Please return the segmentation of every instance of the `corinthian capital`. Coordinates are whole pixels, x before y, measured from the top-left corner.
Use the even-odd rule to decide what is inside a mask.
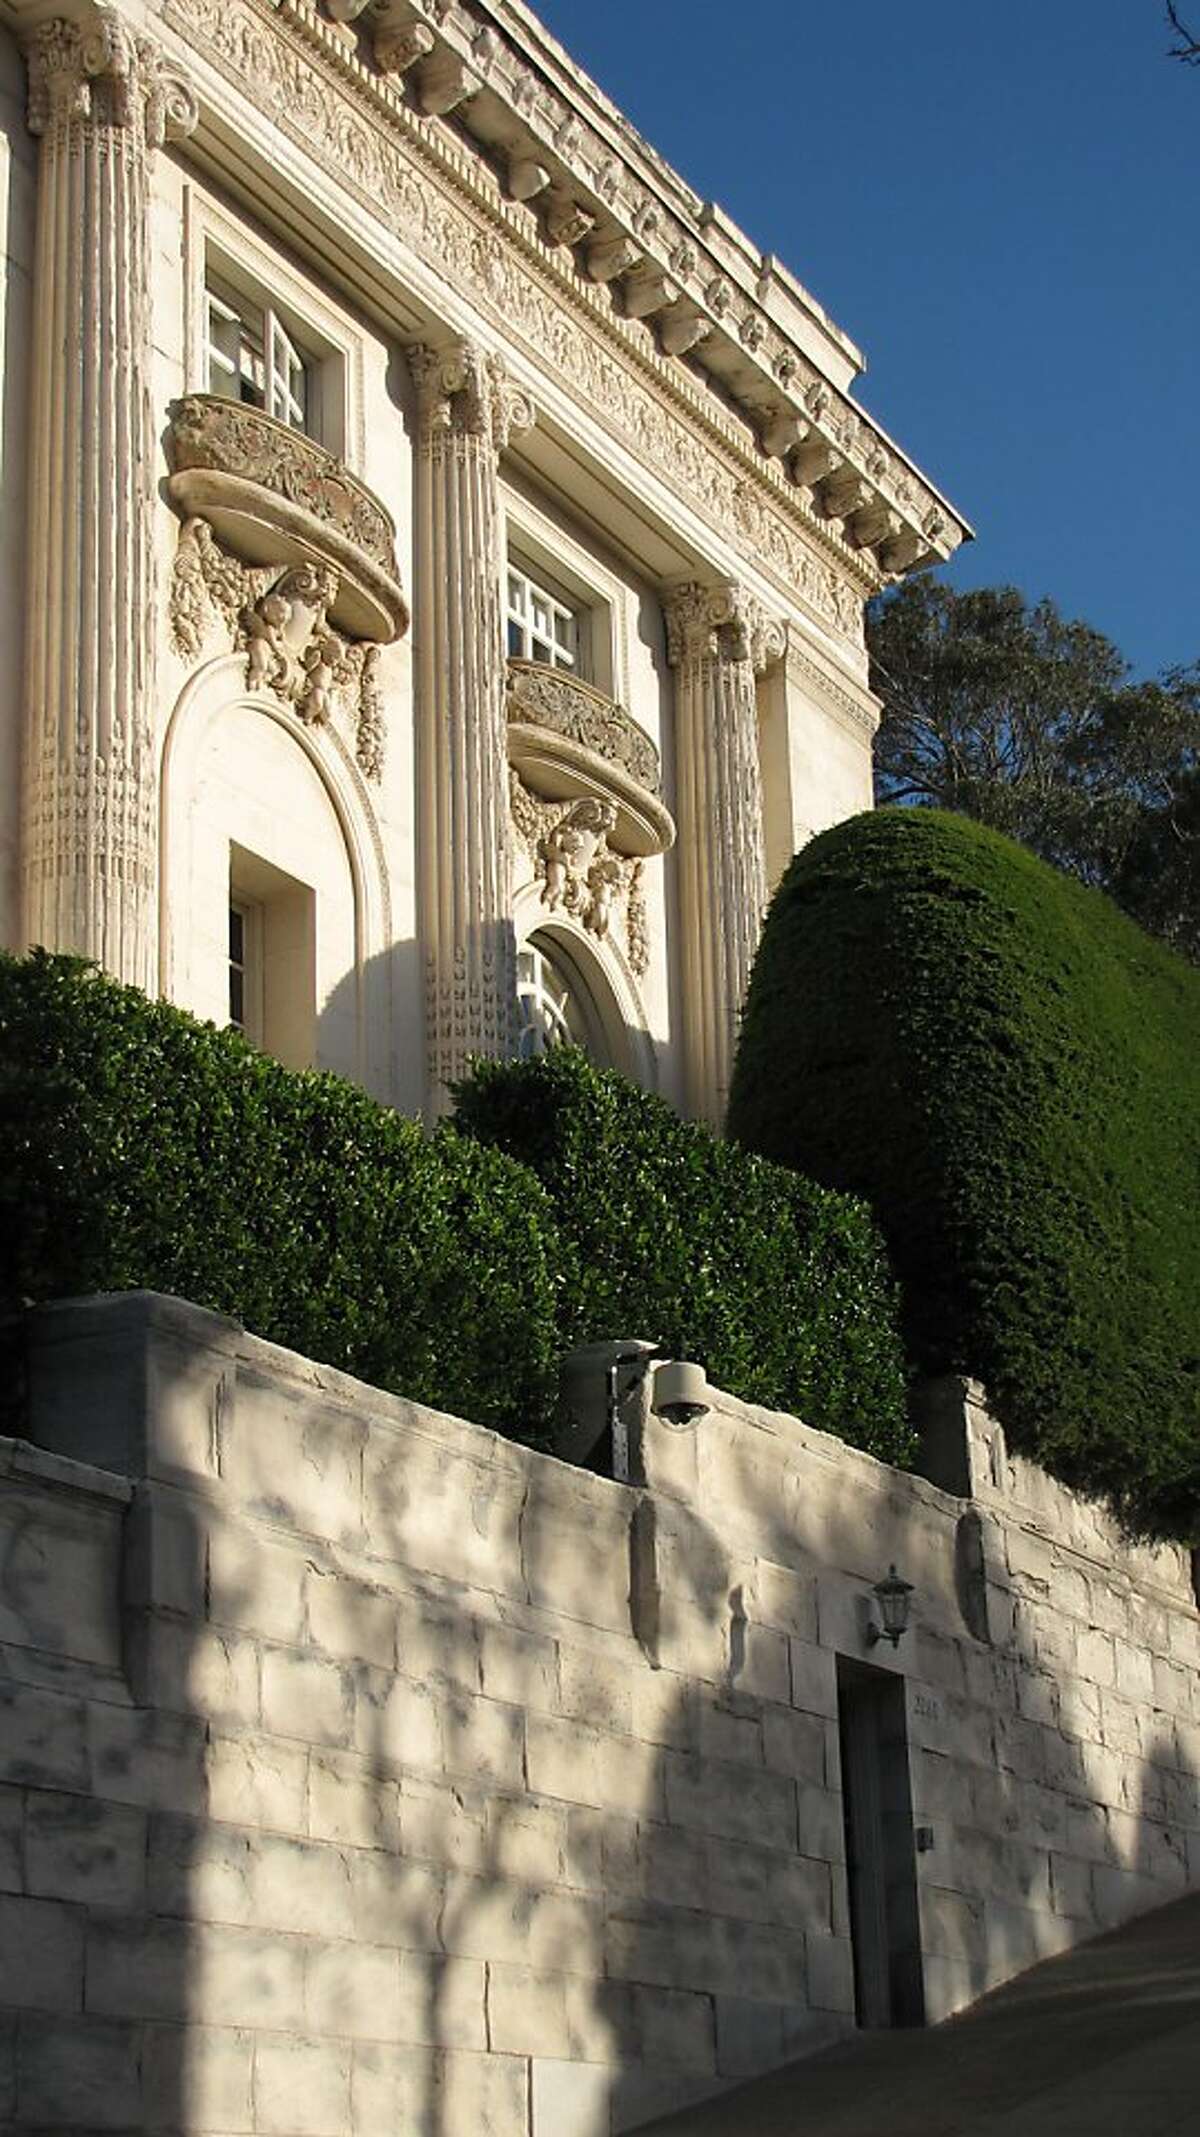
[[[58,119],[88,120],[124,131],[140,130],[148,146],[157,148],[164,140],[185,138],[198,120],[195,94],[184,76],[172,68],[153,39],[133,30],[113,6],[94,3],[74,18],[57,18],[38,27],[26,43],[29,83],[27,120],[33,134],[42,134]]]
[[[706,584],[691,582],[663,597],[668,639],[668,656],[672,665],[701,661],[749,662],[757,673],[783,654],[787,645],[784,624],[770,616],[756,597],[734,580]]]
[[[513,431],[531,427],[536,418],[532,399],[509,378],[502,356],[463,338],[436,350],[420,344],[408,351],[408,360],[417,390],[421,439],[427,443],[441,436],[474,436],[489,442],[498,453],[505,448]]]

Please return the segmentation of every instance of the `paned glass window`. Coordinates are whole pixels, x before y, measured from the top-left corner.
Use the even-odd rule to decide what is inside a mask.
[[[560,1045],[578,1045],[603,1066],[610,1058],[599,1013],[583,978],[564,955],[556,954],[535,937],[517,952],[517,1035],[520,1058],[535,1058]]]
[[[302,430],[307,430],[311,400],[309,366],[275,312],[269,306],[259,307],[239,294],[208,282],[205,291],[205,364],[209,391],[260,408],[280,421]]]
[[[295,1068],[311,1067],[314,1059],[316,1032],[316,899],[314,889],[247,850],[231,843],[228,906],[228,1022],[253,1045]]]
[[[510,560],[507,571],[507,648],[510,656],[580,672],[580,618],[577,610],[541,586]]]
[[[257,1045],[261,1037],[259,1007],[261,987],[259,914],[256,907],[242,900],[231,900],[228,913],[228,978],[229,1024]]]

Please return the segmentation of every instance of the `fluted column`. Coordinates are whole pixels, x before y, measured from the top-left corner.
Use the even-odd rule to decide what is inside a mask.
[[[418,662],[420,920],[426,984],[426,1034],[432,1105],[439,1111],[446,1103],[445,1085],[463,1074],[470,1054],[507,1055],[514,1048],[515,952],[512,922],[498,476],[499,457],[512,430],[533,422],[532,405],[509,382],[501,359],[461,340],[446,348],[409,351],[418,400],[416,612],[414,633]]]
[[[740,586],[724,581],[713,586],[688,585],[665,598],[669,657],[675,670],[675,743],[682,958],[682,1001],[688,1112],[719,1128],[727,1101],[738,1019],[745,997],[767,899],[755,673],[784,651],[784,632]]]
[[[105,7],[92,7],[77,20],[47,22],[28,39],[29,126],[40,139],[31,377],[23,839],[25,939],[92,957],[120,978],[151,988],[156,970],[156,815],[153,532],[155,445],[149,391],[148,178],[154,148],[191,130],[197,112],[187,85],[167,72],[156,47]]]

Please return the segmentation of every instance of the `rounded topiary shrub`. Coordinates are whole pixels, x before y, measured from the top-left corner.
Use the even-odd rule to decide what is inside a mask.
[[[482,1061],[455,1093],[458,1127],[531,1167],[548,1193],[573,1268],[559,1305],[563,1347],[609,1337],[648,1337],[705,1364],[712,1382],[749,1401],[784,1409],[891,1462],[911,1457],[894,1287],[871,1214],[859,1201],[826,1190],[715,1138],[615,1073],[599,1070],[576,1048],[562,1048],[523,1065]]]
[[[792,862],[771,906],[749,993],[729,1107],[729,1134],[744,1146],[873,1203],[902,1283],[906,1340],[918,1369],[977,1374],[1014,1443],[1070,1483],[1106,1495],[1134,1526],[1194,1537],[1200,1522],[1200,975],[1143,934],[1110,903],[1004,838],[960,817],[924,810],[883,810],[848,821],[815,840]]]
[[[555,1312],[563,1285],[558,1236],[546,1196],[531,1172],[446,1126],[432,1136],[333,1075],[289,1071],[239,1038],[106,979],[78,961],[36,955],[26,961],[0,957],[0,1309],[91,1292],[145,1287],[175,1294],[236,1317],[252,1331],[371,1381],[525,1439],[541,1436],[553,1413],[559,1345]]]

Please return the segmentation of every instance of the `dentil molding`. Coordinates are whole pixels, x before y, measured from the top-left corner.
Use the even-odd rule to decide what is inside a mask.
[[[549,246],[574,251],[576,273],[617,293],[625,317],[642,321],[671,358],[686,356],[744,411],[765,457],[778,459],[793,481],[814,491],[818,511],[840,522],[852,547],[874,549],[886,571],[950,553],[962,537],[962,522],[844,390],[863,362],[857,350],[778,261],[764,257],[718,207],[701,203],[668,167],[645,153],[566,55],[490,0],[325,0],[326,11],[338,24],[355,23],[354,48],[370,69],[394,85],[414,111],[433,117],[452,114],[456,128],[509,198],[535,216]]]

